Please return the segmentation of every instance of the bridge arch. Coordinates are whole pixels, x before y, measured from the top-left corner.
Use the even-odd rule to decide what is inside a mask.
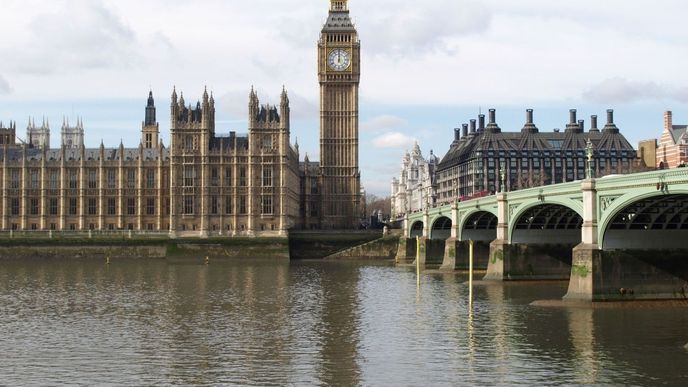
[[[510,243],[515,244],[524,243],[547,244],[576,244],[582,241],[582,226],[583,222],[582,211],[582,205],[573,205],[569,203],[558,201],[547,201],[520,206],[510,219],[509,232]]]
[[[641,249],[645,250],[664,249],[688,249],[688,190],[674,191],[667,193],[655,190],[654,192],[646,192],[642,194],[630,194],[624,195],[615,200],[609,208],[604,212],[604,216],[599,223],[599,246],[604,249]]]
[[[445,240],[451,237],[452,220],[448,217],[444,216],[440,216],[434,220],[430,231],[430,239],[437,240]]]
[[[461,224],[460,237],[462,241],[466,241],[470,240],[477,241],[492,241],[496,239],[496,231],[498,220],[497,215],[489,211],[481,210],[475,210],[465,215]]]
[[[422,221],[415,221],[411,226],[409,232],[409,236],[410,238],[421,237],[423,236],[423,233],[424,225]]]

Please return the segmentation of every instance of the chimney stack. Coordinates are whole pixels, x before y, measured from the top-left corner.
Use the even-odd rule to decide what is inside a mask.
[[[478,123],[479,124],[478,129],[479,133],[480,132],[484,131],[485,127],[485,115],[480,113]]]
[[[494,109],[489,109],[489,124],[495,124],[496,122],[496,110]]]
[[[570,112],[570,124],[576,124],[577,116],[577,110],[575,109],[571,109]]]
[[[608,109],[607,112],[607,124],[614,124],[614,110],[610,109]]]
[[[459,128],[455,128],[454,131],[454,141],[459,141],[460,139],[460,130]]]
[[[533,109],[527,109],[526,113],[526,123],[529,124],[533,124]]]
[[[673,120],[672,111],[666,111],[664,114],[664,129],[667,131],[671,131],[673,128]]]
[[[462,129],[462,137],[464,138],[468,136],[468,132],[469,128],[468,124],[463,124]]]
[[[475,119],[471,119],[470,122],[470,132],[471,134],[475,134],[476,132],[476,121]]]
[[[599,132],[598,125],[598,119],[597,115],[592,115],[591,118],[591,127],[590,132]]]
[[[526,112],[526,122],[522,130],[523,133],[538,133],[538,128],[535,126],[533,116],[533,109],[527,109]]]
[[[614,122],[614,110],[610,109],[608,110],[607,111],[607,123],[604,128],[603,132],[615,133],[619,133],[619,129],[617,127]]]
[[[578,120],[579,128],[581,133],[585,132],[584,131],[584,125],[585,121],[583,120]]]

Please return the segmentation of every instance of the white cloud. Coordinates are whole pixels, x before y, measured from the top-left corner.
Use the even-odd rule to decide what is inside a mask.
[[[638,81],[630,80],[620,77],[613,77],[605,80],[593,86],[583,93],[583,97],[599,103],[625,103],[641,101],[658,100],[673,100],[681,102],[688,102],[688,87],[680,88],[664,85],[651,81]]]
[[[362,123],[360,127],[361,131],[366,132],[375,132],[392,129],[397,129],[406,125],[407,124],[406,120],[396,116],[390,115],[382,115],[370,119]]]
[[[12,91],[12,89],[9,83],[4,77],[0,75],[0,95],[3,94],[10,94]]]
[[[398,132],[389,132],[377,137],[372,140],[372,145],[377,148],[402,148],[410,146],[414,143],[415,139],[402,133]]]

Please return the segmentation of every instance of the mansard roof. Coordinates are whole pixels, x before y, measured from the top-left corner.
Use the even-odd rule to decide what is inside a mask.
[[[138,161],[140,154],[139,148],[124,148],[121,153],[119,148],[104,148],[104,161],[118,161],[121,159],[124,161]],[[32,148],[26,149],[27,161],[41,161],[44,156],[42,149]],[[84,161],[100,161],[100,148],[84,149]],[[45,157],[47,162],[54,162],[62,160],[62,149],[52,149],[45,152]],[[7,149],[8,161],[21,162],[23,157],[23,150],[20,148]],[[81,161],[81,149],[65,149],[64,153],[65,157],[65,161]],[[154,161],[159,159],[159,151],[156,147],[155,149],[143,149],[143,161]],[[169,151],[163,148],[162,154],[163,160],[169,160]],[[0,148],[0,159],[4,158],[4,150]]]
[[[611,151],[622,151],[635,154],[634,148],[618,130],[591,131],[539,132],[530,131],[508,132],[497,132],[484,130],[475,132],[461,138],[458,142],[454,142],[447,153],[442,159],[438,167],[439,171],[453,167],[476,157],[477,152],[507,152],[506,156],[513,157],[524,157],[533,151],[544,152],[549,152],[554,155],[558,154],[563,155],[572,151],[579,152],[585,150],[588,138],[592,143],[596,153],[605,153]]]

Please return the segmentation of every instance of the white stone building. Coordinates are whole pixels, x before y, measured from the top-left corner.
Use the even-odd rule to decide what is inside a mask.
[[[428,159],[424,158],[418,143],[415,143],[412,153],[407,151],[402,160],[401,169],[399,178],[394,178],[392,182],[391,202],[392,214],[393,219],[402,217],[406,214],[419,211],[423,209],[427,206],[434,206],[436,199],[436,171],[439,160],[431,150]]]

